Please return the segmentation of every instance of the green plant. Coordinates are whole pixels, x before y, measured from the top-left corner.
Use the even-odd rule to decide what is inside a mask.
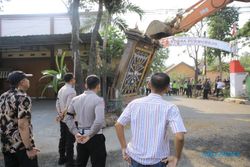
[[[107,57],[110,61],[112,58],[120,58],[123,52],[124,48],[124,42],[126,38],[124,33],[117,28],[113,26],[109,26],[107,29],[107,32],[106,32],[108,36],[106,52],[107,56]],[[102,38],[103,36],[104,38],[105,33],[103,30],[101,33]]]
[[[45,70],[44,70],[41,72],[43,76],[38,80],[40,81],[44,79],[48,79],[49,77],[49,82],[45,85],[43,90],[41,94],[41,96],[43,96],[45,92],[48,88],[52,88],[52,89],[57,95],[60,86],[63,82],[63,77],[66,72],[67,72],[67,68],[65,63],[64,61],[65,57],[65,53],[64,51],[62,55],[59,54],[55,56],[56,70],[51,69]]]

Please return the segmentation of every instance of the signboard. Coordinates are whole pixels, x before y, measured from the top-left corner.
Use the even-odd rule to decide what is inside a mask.
[[[166,38],[162,38],[160,41],[160,43],[164,46],[162,47],[177,46],[189,46],[196,45],[208,47],[214,48],[222,50],[229,52],[235,53],[237,49],[236,49],[235,45],[231,45],[230,43],[225,42],[213,39],[205,38],[187,37],[168,37]]]
[[[152,51],[150,51],[140,47],[136,47],[131,58],[130,59],[126,73],[124,79],[122,83],[121,90],[121,94],[126,95],[133,95],[137,94],[137,92],[142,83],[149,63],[150,63],[152,55]]]

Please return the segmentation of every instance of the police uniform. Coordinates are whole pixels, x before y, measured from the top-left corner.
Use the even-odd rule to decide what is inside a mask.
[[[73,166],[74,148],[75,137],[70,133],[66,124],[63,119],[60,122],[60,130],[61,136],[60,134],[59,149],[59,153],[60,157],[59,161],[62,160],[60,161],[66,162],[66,166]],[[67,83],[59,90],[57,99],[56,106],[58,113],[59,114],[63,113],[67,110],[72,98],[76,96],[76,92],[72,85],[71,85]]]
[[[68,127],[71,132],[75,135],[78,133],[89,136],[90,140],[84,144],[78,143],[77,146],[77,166],[81,167],[86,166],[88,161],[89,157],[91,157],[91,163],[93,167],[105,167],[106,157],[105,137],[102,132],[103,127],[105,126],[104,109],[104,102],[102,98],[97,95],[94,91],[88,90],[82,94],[73,98],[68,110],[65,120]],[[78,128],[75,126],[73,115],[78,122]]]

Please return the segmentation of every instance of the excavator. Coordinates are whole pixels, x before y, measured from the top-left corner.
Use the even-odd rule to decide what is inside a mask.
[[[152,21],[149,25],[145,32],[144,36],[140,35],[135,37],[133,34],[129,36],[127,35],[128,39],[133,39],[128,42],[119,65],[116,76],[113,83],[113,87],[115,92],[119,91],[122,96],[135,96],[139,91],[142,85],[144,80],[147,75],[155,53],[158,47],[154,45],[159,39],[166,37],[173,36],[179,33],[188,31],[189,29],[204,18],[227,6],[229,4],[233,2],[234,0],[201,0],[196,3],[181,13],[178,13],[175,18],[171,21],[166,23],[156,20]],[[250,2],[250,0],[235,0],[241,2]],[[148,39],[152,42],[146,43],[146,39]]]
[[[156,20],[152,21],[149,25],[147,29],[145,34],[151,38],[151,39],[155,39],[158,40],[165,37],[172,36],[179,33],[188,31],[190,28],[198,22],[202,20],[203,18],[208,16],[223,8],[229,4],[234,1],[246,2],[250,2],[250,0],[201,0],[195,4],[187,9],[182,13],[178,13],[174,19],[170,22],[166,23]]]

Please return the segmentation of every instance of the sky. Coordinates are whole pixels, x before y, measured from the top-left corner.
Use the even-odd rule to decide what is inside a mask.
[[[134,28],[136,24],[141,31],[145,31],[149,23],[153,20],[159,20],[164,21],[168,18],[173,18],[176,14],[176,9],[186,9],[200,0],[152,0],[154,1],[146,0],[131,0],[129,1],[139,6],[146,12],[141,21],[138,16],[133,14],[127,14],[122,17],[126,20],[130,28]],[[63,13],[68,12],[63,2],[66,2],[66,0],[11,0],[8,2],[6,2],[2,5],[4,6],[3,11],[0,11],[0,14],[24,14],[45,13]],[[170,50],[170,56],[166,62],[167,67],[172,64],[176,64],[183,61],[190,65],[194,65],[193,60],[187,56],[189,55],[183,53],[183,50],[185,50],[185,47],[171,47]],[[249,19],[250,9],[250,3],[237,2],[233,2],[230,6],[241,7],[246,7],[240,11],[249,11],[240,14],[239,27],[242,27],[245,22]],[[165,10],[169,8],[171,10]],[[244,53],[244,50],[240,51]]]

